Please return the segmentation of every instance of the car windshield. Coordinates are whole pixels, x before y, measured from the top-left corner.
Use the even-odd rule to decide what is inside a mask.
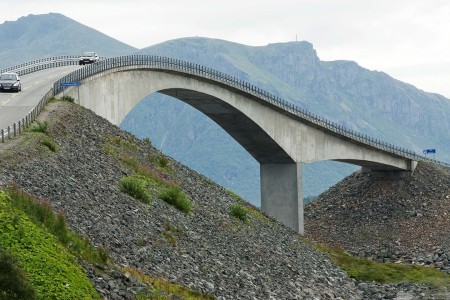
[[[95,52],[84,52],[83,56],[86,56],[91,57],[95,56]]]
[[[16,75],[14,74],[1,74],[0,76],[0,80],[16,80]]]

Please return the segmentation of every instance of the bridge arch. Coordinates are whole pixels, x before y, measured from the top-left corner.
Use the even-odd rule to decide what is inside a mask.
[[[179,67],[174,68],[169,62],[166,66],[136,63],[132,64],[110,64],[105,67],[98,63],[69,75],[60,81],[72,81],[78,79],[82,86],[70,88],[64,92],[73,97],[81,105],[106,118],[114,124],[119,125],[128,113],[147,95],[158,92],[171,96],[183,101],[202,112],[213,120],[241,144],[260,164],[262,209],[298,232],[303,233],[303,199],[301,183],[301,164],[321,160],[333,160],[352,163],[372,170],[385,171],[412,171],[415,166],[413,160],[368,144],[365,140],[357,140],[335,129],[335,124],[331,124],[320,118],[308,118],[308,115],[300,115],[295,107],[272,101],[264,92],[247,89],[246,82],[236,86],[232,80],[219,81],[212,77],[200,66],[200,72],[194,73]],[[55,94],[61,91],[55,83]],[[89,71],[96,68],[95,72]]]

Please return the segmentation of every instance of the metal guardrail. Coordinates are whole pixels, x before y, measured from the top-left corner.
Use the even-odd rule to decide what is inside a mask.
[[[130,55],[104,59],[96,63],[88,65],[69,74],[63,77],[54,83],[53,88],[50,92],[54,96],[63,91],[62,82],[72,82],[81,81],[96,74],[116,68],[123,67],[130,67],[143,68],[175,72],[197,77],[213,81],[217,83],[225,85],[254,96],[319,127],[325,129],[363,144],[399,156],[413,160],[420,161],[425,161],[448,167],[450,167],[450,164],[419,155],[413,151],[368,136],[347,128],[337,123],[324,118],[291,103],[256,86],[232,76],[211,68],[181,60],[167,57],[148,55]],[[25,70],[26,74],[47,68],[68,65],[77,64],[78,56],[61,56],[31,62],[6,69],[4,70]],[[48,93],[43,99],[49,97]],[[3,141],[3,129],[2,131],[2,143]]]
[[[25,117],[4,129],[0,129],[0,141],[4,144],[7,138],[15,137],[20,134],[27,128],[32,124],[48,102],[51,97],[53,97],[53,90],[51,89],[47,93],[39,102]]]
[[[69,55],[65,55],[67,56],[62,56],[50,57],[36,60],[24,63],[10,67],[0,70],[0,73],[9,72],[14,72],[21,76],[24,75],[42,70],[50,68],[65,66],[73,65],[77,65],[79,56]]]

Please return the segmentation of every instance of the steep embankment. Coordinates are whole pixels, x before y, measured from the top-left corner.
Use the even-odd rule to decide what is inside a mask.
[[[107,277],[94,269],[89,269],[89,276],[94,286],[101,294],[113,299],[124,299],[130,296],[129,285],[142,289],[130,275],[136,270],[158,278],[164,278],[221,299],[370,299],[401,294],[423,300],[421,293],[427,289],[411,285],[393,285],[359,284],[330,262],[327,256],[320,253],[289,229],[264,215],[221,187],[165,156],[150,146],[149,141],[140,141],[87,110],[67,102],[52,103],[44,115],[49,123],[48,134],[27,132],[22,143],[0,153],[0,188],[14,183],[36,197],[47,200],[55,210],[63,213],[72,229],[85,236],[95,245],[107,249],[112,260],[119,269]],[[161,200],[167,193],[167,188],[175,189],[174,195],[188,195],[191,212],[187,214]],[[141,198],[142,203],[124,192],[123,178],[131,179],[147,192],[134,195]],[[247,223],[231,216],[231,208],[237,204],[248,213]],[[155,285],[149,284],[150,292],[155,292]]]
[[[151,275],[168,279],[223,299],[269,299],[272,295],[275,299],[319,297],[324,298],[359,299],[359,294],[355,283],[325,257],[301,241],[297,234],[264,216],[252,207],[248,207],[249,221],[245,223],[230,216],[230,204],[239,203],[245,207],[244,203],[206,178],[169,159],[164,167],[163,155],[143,141],[136,140],[130,135],[80,107],[67,103],[58,103],[57,109],[49,113],[49,139],[56,143],[56,153],[38,142],[44,138],[43,134],[27,136],[28,141],[2,154],[0,180],[3,186],[13,182],[37,197],[47,199],[56,210],[64,212],[71,227],[76,231],[89,237],[94,245],[101,245],[108,249],[113,260],[119,266],[130,266]],[[150,204],[141,203],[120,190],[119,183],[123,177],[132,175],[139,169],[155,177],[145,183],[152,196]],[[157,198],[161,182],[177,184],[192,202],[191,214],[186,214]],[[112,292],[114,287],[105,286]]]
[[[430,265],[434,265],[450,272],[449,262],[450,252],[450,169],[426,163],[420,163],[411,178],[392,180],[375,177],[371,174],[358,172],[348,177],[330,189],[305,208],[305,230],[310,238],[327,244],[339,246],[361,256],[387,261],[400,261]]]

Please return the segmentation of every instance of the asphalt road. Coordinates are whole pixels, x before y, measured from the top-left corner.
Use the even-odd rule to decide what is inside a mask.
[[[50,89],[55,81],[67,74],[81,67],[79,66],[69,66],[63,67],[53,68],[32,73],[27,75],[21,76],[22,91],[18,93],[4,92],[0,92],[0,130],[6,128],[16,122],[17,122],[27,115]]]

